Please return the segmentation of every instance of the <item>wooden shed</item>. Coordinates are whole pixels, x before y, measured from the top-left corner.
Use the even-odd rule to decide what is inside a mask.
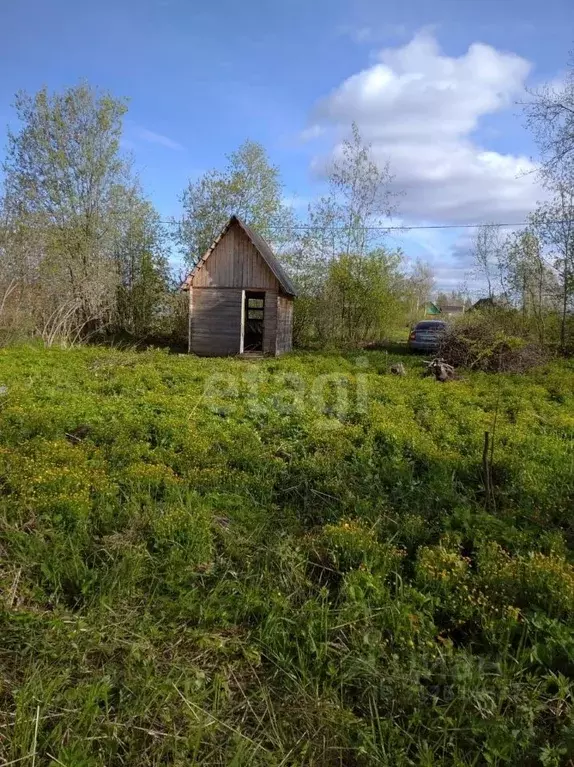
[[[189,351],[202,356],[219,356],[240,354],[249,352],[277,355],[292,350],[293,300],[296,295],[295,287],[278,262],[267,242],[236,216],[232,217],[187,278],[184,286],[189,292]]]

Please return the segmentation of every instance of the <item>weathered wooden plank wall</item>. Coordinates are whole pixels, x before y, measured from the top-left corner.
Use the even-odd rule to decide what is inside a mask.
[[[241,288],[253,290],[278,290],[279,286],[276,278],[247,236],[239,226],[231,226],[218,243],[213,251],[206,260],[198,269],[193,278],[193,287],[218,287]]]
[[[191,335],[190,349],[194,353],[204,356],[221,356],[239,354],[240,348],[242,290],[238,289],[214,288],[198,288],[193,286],[193,312],[190,331]]]
[[[276,354],[291,351],[292,347],[293,306],[293,299],[285,296],[278,296],[277,305]]]
[[[193,288],[190,286],[188,289],[188,301],[189,299],[188,308],[188,353],[192,353],[192,333],[193,311]]]
[[[275,355],[276,351],[275,345],[276,341],[277,321],[277,307],[278,295],[276,291],[266,291],[265,297],[264,312],[263,345],[263,353]]]

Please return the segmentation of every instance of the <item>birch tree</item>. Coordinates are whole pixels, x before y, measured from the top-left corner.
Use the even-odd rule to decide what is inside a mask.
[[[541,157],[543,176],[563,180],[569,178],[571,184],[574,179],[574,56],[572,53],[565,75],[559,83],[548,83],[529,92],[529,97],[523,105],[527,125],[533,134],[538,146]]]
[[[506,292],[504,282],[504,270],[501,263],[502,247],[500,228],[493,224],[487,224],[477,227],[471,251],[474,263],[474,275],[485,283],[489,299],[493,299],[497,291],[503,293]]]
[[[306,226],[299,238],[298,250],[290,262],[301,291],[299,302],[306,310],[305,325],[313,327],[319,340],[333,340],[342,335],[347,340],[370,336],[381,331],[382,317],[394,313],[387,311],[391,304],[395,310],[398,305],[398,285],[404,286],[404,279],[395,277],[402,255],[384,248],[384,225],[396,210],[397,196],[388,162],[380,164],[375,161],[370,146],[363,141],[357,125],[353,123],[350,137],[340,145],[327,169],[327,192],[309,207]],[[366,290],[366,274],[374,278],[373,290]]]
[[[29,295],[28,305],[38,316],[40,324],[52,322],[62,325],[63,316],[75,334],[101,328],[108,324],[133,327],[135,315],[150,313],[150,287],[164,279],[166,264],[162,232],[159,227],[157,214],[145,199],[129,162],[119,149],[126,102],[83,83],[59,93],[51,93],[45,88],[33,95],[18,93],[14,105],[20,128],[8,133],[8,145],[3,168],[5,176],[3,206],[6,236],[3,251],[3,267]],[[41,290],[42,300],[38,302],[33,295],[36,289]]]
[[[540,206],[532,217],[532,226],[543,244],[548,248],[559,283],[560,343],[561,350],[565,351],[568,345],[568,324],[569,316],[574,306],[574,188],[563,182],[554,185],[554,195],[551,201]]]
[[[119,152],[125,102],[83,84],[58,93],[49,93],[46,87],[34,95],[20,93],[16,95],[15,108],[21,129],[8,132],[8,145],[3,168],[5,176],[5,205],[10,227],[24,236],[26,231],[33,234],[36,244],[37,267],[45,279],[54,283],[60,301],[66,300],[75,306],[80,322],[103,321],[113,304],[116,282],[111,249],[117,219],[113,204],[118,189],[129,177],[129,165]]]
[[[283,188],[278,167],[271,164],[265,150],[260,144],[248,140],[228,156],[226,166],[222,169],[211,169],[194,182],[190,181],[181,197],[183,212],[180,220],[177,224],[177,240],[186,263],[191,267],[200,258],[233,214],[237,215],[276,247],[290,239],[292,218],[290,209],[283,203]]]

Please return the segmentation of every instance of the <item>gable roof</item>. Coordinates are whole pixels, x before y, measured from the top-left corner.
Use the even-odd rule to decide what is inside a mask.
[[[441,312],[439,308],[434,302],[430,301],[426,303],[425,308],[425,313],[433,315],[437,315]]]
[[[493,308],[499,305],[499,301],[498,301],[493,297],[484,297],[479,299],[472,305],[471,309],[480,309]]]
[[[297,293],[295,286],[278,261],[270,247],[263,237],[253,230],[238,217],[233,214],[230,219],[202,257],[194,267],[184,283],[183,288],[186,289],[190,286],[194,275],[212,253],[219,242],[232,225],[236,224],[240,227],[256,249],[271,271],[278,281],[283,291],[288,295],[295,297]]]

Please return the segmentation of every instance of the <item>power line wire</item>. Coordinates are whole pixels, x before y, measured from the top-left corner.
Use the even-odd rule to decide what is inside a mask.
[[[520,223],[482,224],[468,224],[426,225],[396,226],[376,226],[356,227],[360,231],[378,231],[382,232],[397,231],[429,230],[452,229],[462,229],[477,228],[481,226],[504,227],[510,227],[527,226],[526,222]],[[350,228],[343,226],[327,227],[314,227],[311,225],[293,225],[292,229],[332,231],[346,231]],[[289,229],[289,227],[276,227],[279,229]],[[550,222],[554,224],[560,222]],[[269,228],[274,229],[274,227]]]
[[[422,230],[474,229],[484,226],[494,228],[504,228],[529,226],[532,222],[500,223],[489,223],[461,224],[428,225],[392,226],[375,226],[357,227],[357,231],[374,231],[385,232],[396,231],[400,232]],[[331,232],[332,231],[347,231],[349,227],[341,226],[325,226],[325,227],[302,224],[298,224],[290,226],[270,226],[269,228],[274,231],[287,231],[298,230]],[[565,219],[563,220],[553,220],[545,222],[545,225],[564,224],[574,224],[574,220]],[[179,222],[174,220],[166,221],[159,222],[165,224],[178,224]]]

